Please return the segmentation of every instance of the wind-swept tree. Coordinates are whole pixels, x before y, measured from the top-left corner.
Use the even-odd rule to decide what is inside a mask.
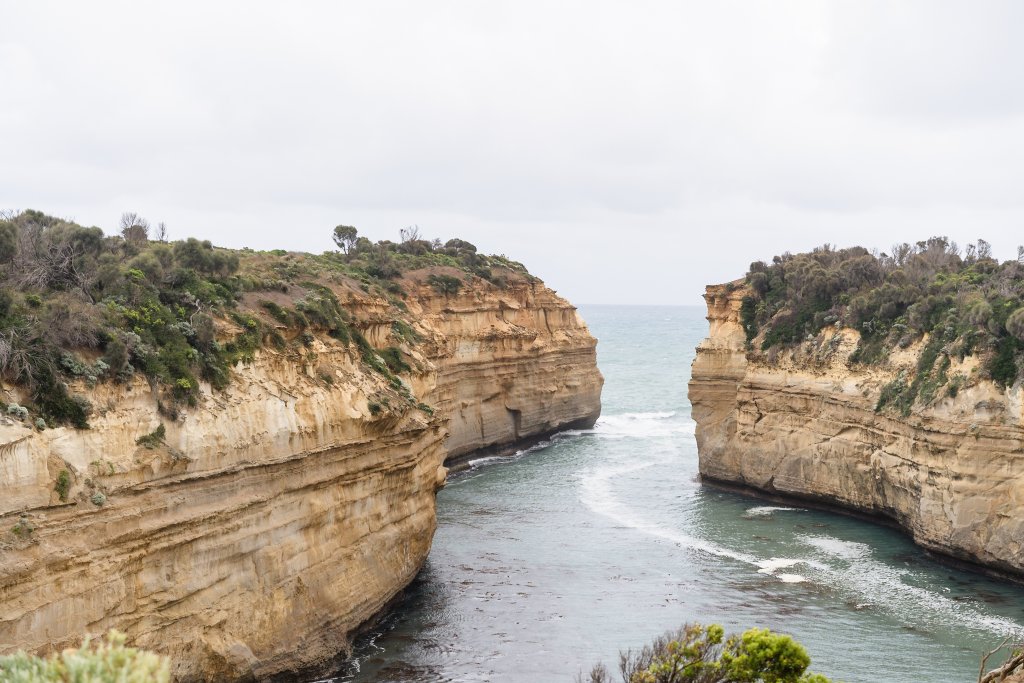
[[[339,225],[334,228],[333,237],[334,242],[343,253],[350,254],[357,241],[358,237],[357,229],[353,226]]]

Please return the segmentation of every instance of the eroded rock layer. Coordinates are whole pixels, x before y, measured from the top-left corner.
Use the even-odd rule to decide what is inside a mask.
[[[599,413],[602,378],[596,368],[594,340],[573,307],[538,282],[517,282],[502,288],[478,286],[444,297],[412,278],[406,300],[410,330],[399,340],[386,301],[344,288],[337,291],[358,327],[376,348],[399,344],[412,369],[401,378],[409,391],[405,401],[385,377],[366,366],[355,346],[319,336],[300,354],[266,349],[241,366],[226,391],[204,390],[199,404],[174,421],[158,414],[155,397],[146,381],[84,389],[94,407],[90,430],[36,429],[10,418],[0,428],[0,652],[53,650],[115,627],[127,632],[135,645],[171,655],[178,681],[260,679],[325,663],[347,647],[351,634],[410,582],[426,558],[436,524],[435,493],[445,480],[445,460],[484,448],[498,449],[569,425],[592,424]],[[137,441],[163,427],[162,437]]]
[[[703,478],[746,486],[766,492],[822,501],[895,521],[925,547],[1017,577],[1024,576],[1024,438],[1021,389],[1002,389],[980,378],[953,395],[944,392],[927,406],[915,405],[907,417],[892,409],[875,410],[882,388],[902,373],[912,373],[924,341],[893,353],[885,366],[869,367],[848,362],[860,339],[854,330],[836,328],[795,348],[765,352],[748,350],[738,314],[745,291],[740,282],[706,288],[710,334],[698,347],[689,388]],[[968,357],[949,370],[976,377],[977,358]]]

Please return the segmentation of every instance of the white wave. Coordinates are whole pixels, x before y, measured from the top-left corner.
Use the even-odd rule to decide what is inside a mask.
[[[868,544],[852,541],[847,541],[827,536],[812,536],[802,535],[797,537],[799,541],[815,548],[822,553],[831,557],[849,560],[860,560],[869,557],[871,553],[871,548]]]
[[[648,535],[675,543],[681,547],[754,565],[757,560],[752,556],[739,552],[735,552],[709,541],[686,534],[675,529],[649,522],[618,500],[611,490],[612,480],[650,467],[659,463],[651,461],[615,467],[598,468],[584,477],[582,481],[581,500],[591,510],[624,526]]]
[[[805,558],[778,558],[762,559],[750,554],[733,550],[713,542],[670,527],[654,523],[616,497],[612,487],[616,480],[662,463],[657,460],[618,466],[599,467],[584,475],[581,481],[581,501],[591,510],[622,525],[652,537],[670,541],[686,549],[747,564],[761,573],[773,576],[783,583],[813,583],[848,596],[858,610],[864,605],[877,605],[897,618],[912,624],[932,624],[936,628],[948,628],[950,624],[985,632],[1024,638],[1024,626],[1012,619],[989,615],[969,604],[955,601],[934,590],[916,586],[903,580],[908,570],[888,566],[871,558],[872,550],[868,544],[825,536],[797,536],[815,554]],[[798,565],[806,568],[805,573],[781,572]]]
[[[756,507],[751,507],[745,511],[744,516],[753,517],[763,517],[772,516],[775,512],[788,511],[804,511],[804,509],[791,507],[769,506],[758,506]]]
[[[807,581],[807,578],[801,575],[797,574],[784,573],[776,575],[776,579],[777,578],[784,583],[802,583]]]
[[[760,560],[756,563],[759,568],[759,573],[773,573],[779,570],[792,567],[803,562],[801,559],[783,558],[772,558],[767,560]]]
[[[675,411],[655,411],[653,412],[629,412],[611,416],[612,417],[616,417],[633,420],[654,420],[670,418],[676,416],[677,412]]]
[[[494,462],[506,461],[510,458],[507,456],[488,456],[469,460],[466,463],[470,468],[474,468]],[[516,453],[518,455],[523,452],[521,451]]]
[[[518,450],[509,455],[498,455],[486,456],[470,459],[466,461],[466,465],[471,469],[475,469],[493,463],[505,463],[517,460],[522,457],[531,453],[550,447],[554,441],[558,439],[561,434],[572,435],[568,432],[562,432],[552,436],[551,438],[540,441],[527,448]]]
[[[800,536],[799,540],[816,549],[827,560],[813,563],[818,573],[817,581],[841,593],[853,594],[859,609],[861,605],[876,604],[903,619],[913,619],[915,623],[930,622],[939,627],[957,624],[967,628],[1017,637],[1024,636],[1024,626],[1011,619],[986,614],[971,604],[955,601],[934,590],[914,585],[904,580],[916,578],[910,570],[890,566],[871,558],[871,547],[863,543],[843,540],[827,536]]]
[[[669,412],[626,413],[611,415],[606,415],[599,418],[592,432],[606,438],[623,438],[636,437],[645,438],[671,436],[679,434],[695,434],[695,424],[690,418],[680,418],[674,410]]]

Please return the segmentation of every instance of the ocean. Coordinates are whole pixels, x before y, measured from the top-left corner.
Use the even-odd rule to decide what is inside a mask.
[[[720,623],[730,632],[758,626],[791,634],[809,650],[813,670],[848,683],[964,683],[976,680],[981,654],[1009,636],[1024,637],[1024,589],[946,566],[928,555],[897,530],[838,514],[773,503],[701,485],[697,476],[697,453],[686,388],[695,347],[708,331],[702,307],[581,306],[581,312],[599,341],[598,363],[605,376],[602,417],[593,430],[567,432],[509,459],[481,459],[468,471],[453,476],[438,497],[439,526],[427,565],[379,625],[358,641],[353,658],[331,681],[488,681],[569,682],[600,660],[615,671],[620,649],[639,647],[656,635],[687,622]]]

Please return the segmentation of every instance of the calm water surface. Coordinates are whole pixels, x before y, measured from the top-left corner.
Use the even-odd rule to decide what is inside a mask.
[[[335,681],[572,681],[576,673],[599,660],[614,666],[619,649],[640,646],[653,636],[688,621],[718,622],[735,631],[759,625],[793,634],[812,653],[812,669],[851,683],[962,683],[976,680],[979,654],[1010,633],[1024,633],[1024,590],[937,564],[896,531],[835,514],[769,505],[754,498],[703,487],[696,481],[697,457],[686,387],[695,346],[706,333],[703,308],[581,306],[581,310],[599,343],[599,365],[606,378],[603,416],[593,431],[567,433],[514,459],[479,461],[471,471],[454,477],[438,497],[439,526],[427,566],[400,603],[377,630],[358,643],[357,655]]]

